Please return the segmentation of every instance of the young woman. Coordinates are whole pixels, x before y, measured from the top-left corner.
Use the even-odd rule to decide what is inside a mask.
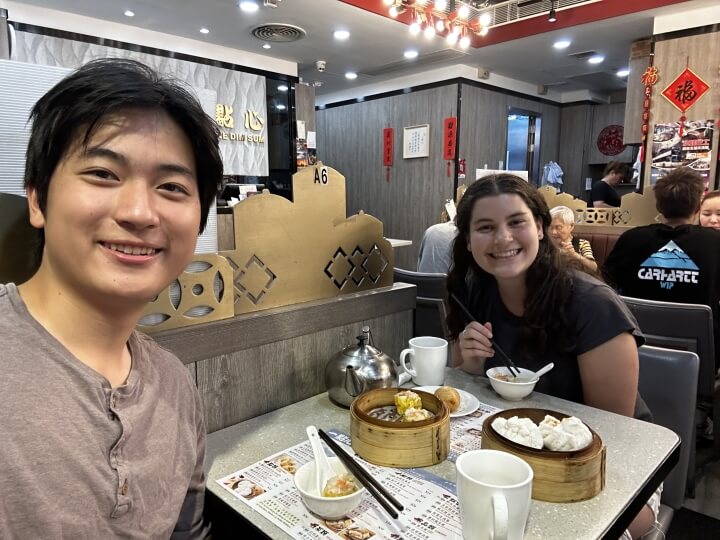
[[[720,191],[712,191],[705,196],[700,207],[700,226],[712,228],[720,231]]]
[[[638,345],[644,342],[635,319],[612,289],[589,275],[569,268],[548,235],[551,217],[544,199],[531,185],[514,175],[500,174],[483,178],[470,186],[460,201],[456,218],[458,234],[453,246],[453,265],[448,276],[448,291],[464,301],[477,321],[468,321],[453,302],[449,303],[448,325],[454,345],[454,365],[470,373],[483,374],[487,369],[502,364],[495,356],[491,339],[495,340],[520,367],[535,370],[550,362],[555,362],[555,368],[538,382],[538,391],[623,415],[649,419],[649,411],[638,395]],[[653,524],[654,516],[650,507],[645,507],[628,530],[633,538],[645,534]],[[656,515],[659,493],[654,508]]]

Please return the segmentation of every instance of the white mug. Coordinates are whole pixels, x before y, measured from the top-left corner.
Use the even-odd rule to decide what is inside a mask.
[[[509,453],[493,450],[483,449],[463,453],[456,459],[456,479],[463,535],[464,540],[522,540],[531,502],[533,470],[525,461]]]
[[[421,386],[442,385],[445,378],[445,368],[447,364],[447,355],[448,343],[445,339],[428,336],[416,337],[409,340],[410,348],[404,349],[400,355],[400,364],[403,370],[412,376],[415,383]],[[412,356],[411,367],[406,366],[406,358],[408,354]]]

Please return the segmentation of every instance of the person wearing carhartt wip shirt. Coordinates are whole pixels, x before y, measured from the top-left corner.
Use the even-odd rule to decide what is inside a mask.
[[[717,351],[720,310],[720,237],[717,231],[696,225],[704,188],[703,178],[690,168],[684,167],[673,170],[659,179],[654,187],[657,210],[663,215],[663,223],[632,228],[621,235],[604,263],[604,274],[609,283],[625,296],[654,300],[707,305],[713,310],[716,347]]]
[[[217,127],[186,88],[131,60],[103,59],[90,62],[57,84],[37,102],[31,114],[32,130],[27,153],[25,179],[31,224],[42,232],[41,259],[36,273],[23,284],[0,284],[0,534],[2,539],[203,539],[210,533],[203,517],[205,482],[203,467],[206,433],[200,398],[190,375],[177,357],[134,329],[147,305],[188,266],[223,174]]]

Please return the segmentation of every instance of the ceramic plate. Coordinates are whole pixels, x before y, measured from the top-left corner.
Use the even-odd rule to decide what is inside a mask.
[[[475,412],[479,407],[480,403],[478,398],[468,392],[458,388],[456,389],[460,395],[461,399],[460,407],[454,412],[450,413],[450,417],[461,417]],[[421,386],[413,388],[415,389],[427,392],[433,394],[441,386]]]

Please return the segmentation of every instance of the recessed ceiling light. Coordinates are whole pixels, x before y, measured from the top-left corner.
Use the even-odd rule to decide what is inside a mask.
[[[277,89],[282,92],[285,92],[289,90],[289,87],[286,85],[279,85]]]
[[[270,49],[271,47],[271,45],[267,43],[263,44],[262,48],[265,49]]]
[[[244,0],[240,2],[239,6],[242,11],[250,13],[252,12],[256,12],[259,8],[258,4],[254,1],[248,0]]]
[[[567,40],[559,40],[552,44],[554,48],[559,50],[568,48],[571,44],[571,41]]]
[[[130,17],[134,17],[135,15],[135,13],[134,12],[130,10],[126,10],[124,13],[125,16]]]
[[[275,107],[279,110],[285,110],[286,108],[287,107],[283,104],[279,104]]]
[[[204,27],[200,29],[200,33],[204,34],[208,34],[210,31],[206,28]]]
[[[603,62],[604,60],[604,56],[600,55],[595,55],[588,58],[588,62],[592,64],[598,64]]]
[[[413,59],[417,57],[419,53],[418,52],[417,50],[408,50],[404,52],[404,57],[408,59]]]
[[[350,36],[350,32],[346,30],[338,30],[333,33],[333,37],[337,40],[345,40],[349,38]]]
[[[630,71],[628,68],[624,68],[622,69],[621,69],[616,72],[616,76],[621,77],[626,77],[629,75]]]
[[[358,77],[357,73],[353,72],[346,72],[345,75],[346,78],[350,80],[358,79],[356,78]]]

